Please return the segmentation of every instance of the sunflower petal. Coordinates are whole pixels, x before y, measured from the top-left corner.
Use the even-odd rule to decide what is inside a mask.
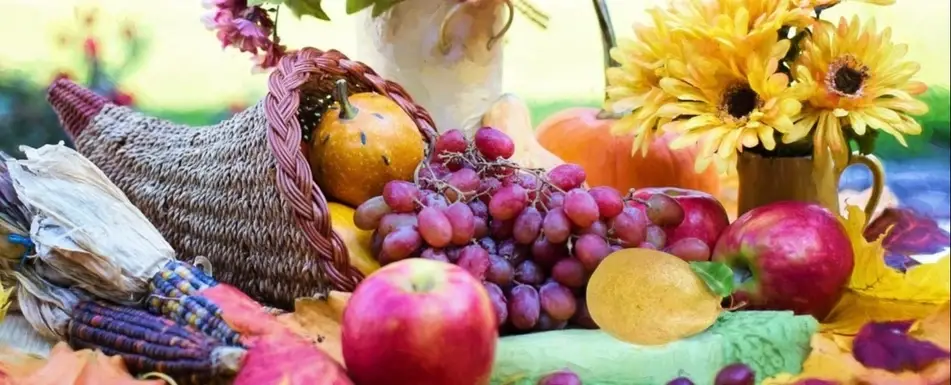
[[[678,79],[670,78],[664,78],[660,80],[659,86],[665,91],[681,100],[690,101],[707,102],[707,100],[698,89],[685,82]]]

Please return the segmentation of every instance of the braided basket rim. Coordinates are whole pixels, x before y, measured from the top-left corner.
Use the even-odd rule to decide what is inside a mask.
[[[347,247],[339,235],[333,230],[326,197],[313,179],[308,159],[302,147],[302,133],[298,117],[301,88],[309,83],[333,81],[344,77],[349,83],[382,95],[392,100],[412,118],[425,140],[431,144],[436,138],[435,124],[427,111],[415,103],[402,86],[379,76],[374,70],[362,62],[350,60],[347,56],[335,50],[324,51],[310,47],[286,55],[277,65],[268,80],[268,92],[264,100],[268,147],[275,159],[276,181],[279,194],[291,207],[295,221],[310,246],[317,252],[319,268],[329,279],[336,290],[351,292],[364,277],[362,273],[350,265]]]

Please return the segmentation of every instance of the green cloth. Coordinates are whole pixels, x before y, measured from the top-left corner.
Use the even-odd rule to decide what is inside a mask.
[[[546,374],[567,368],[578,374],[585,385],[640,385],[665,384],[671,379],[682,376],[689,377],[696,385],[711,384],[720,368],[735,362],[743,362],[756,371],[758,381],[779,373],[800,373],[803,361],[810,351],[810,338],[816,332],[818,324],[811,316],[795,316],[791,312],[761,311],[741,312],[725,312],[711,328],[699,335],[660,346],[640,346],[620,341],[599,330],[564,330],[501,338],[497,349],[492,378],[492,385],[533,385]]]

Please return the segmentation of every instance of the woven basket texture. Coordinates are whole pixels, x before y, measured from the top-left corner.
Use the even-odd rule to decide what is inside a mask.
[[[428,142],[432,142],[435,130],[427,112],[413,102],[400,85],[384,80],[362,63],[351,61],[339,52],[307,48],[285,57],[269,77],[269,92],[262,102],[214,126],[192,127],[161,120],[124,107],[117,106],[66,80],[57,80],[50,88],[48,98],[79,151],[102,169],[168,240],[182,259],[190,262],[199,255],[210,260],[217,279],[235,286],[266,305],[291,310],[295,298],[324,294],[330,289],[352,291],[363,276],[349,264],[346,246],[332,230],[326,199],[314,181],[301,142],[302,128],[316,124],[307,112],[307,103],[327,96],[337,79],[346,78],[352,93],[374,91],[392,99],[412,117]]]

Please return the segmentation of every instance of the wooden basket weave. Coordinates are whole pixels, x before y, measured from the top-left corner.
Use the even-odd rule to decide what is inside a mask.
[[[351,292],[363,276],[349,264],[346,246],[331,227],[326,198],[315,183],[301,144],[301,124],[312,124],[299,111],[307,111],[307,103],[329,93],[337,79],[347,79],[351,92],[375,92],[389,97],[413,118],[425,139],[431,143],[435,136],[434,124],[428,113],[411,99],[400,85],[383,79],[363,63],[352,61],[340,52],[305,48],[284,58],[269,77],[267,96],[254,106],[217,125],[197,128],[171,123],[112,104],[92,92],[66,80],[57,80],[48,90],[48,98],[68,134],[73,138],[78,151],[95,163],[157,227],[184,260],[191,261],[197,256],[206,256],[212,264],[216,278],[233,285],[267,305],[290,309],[295,298],[316,295],[332,288]]]

